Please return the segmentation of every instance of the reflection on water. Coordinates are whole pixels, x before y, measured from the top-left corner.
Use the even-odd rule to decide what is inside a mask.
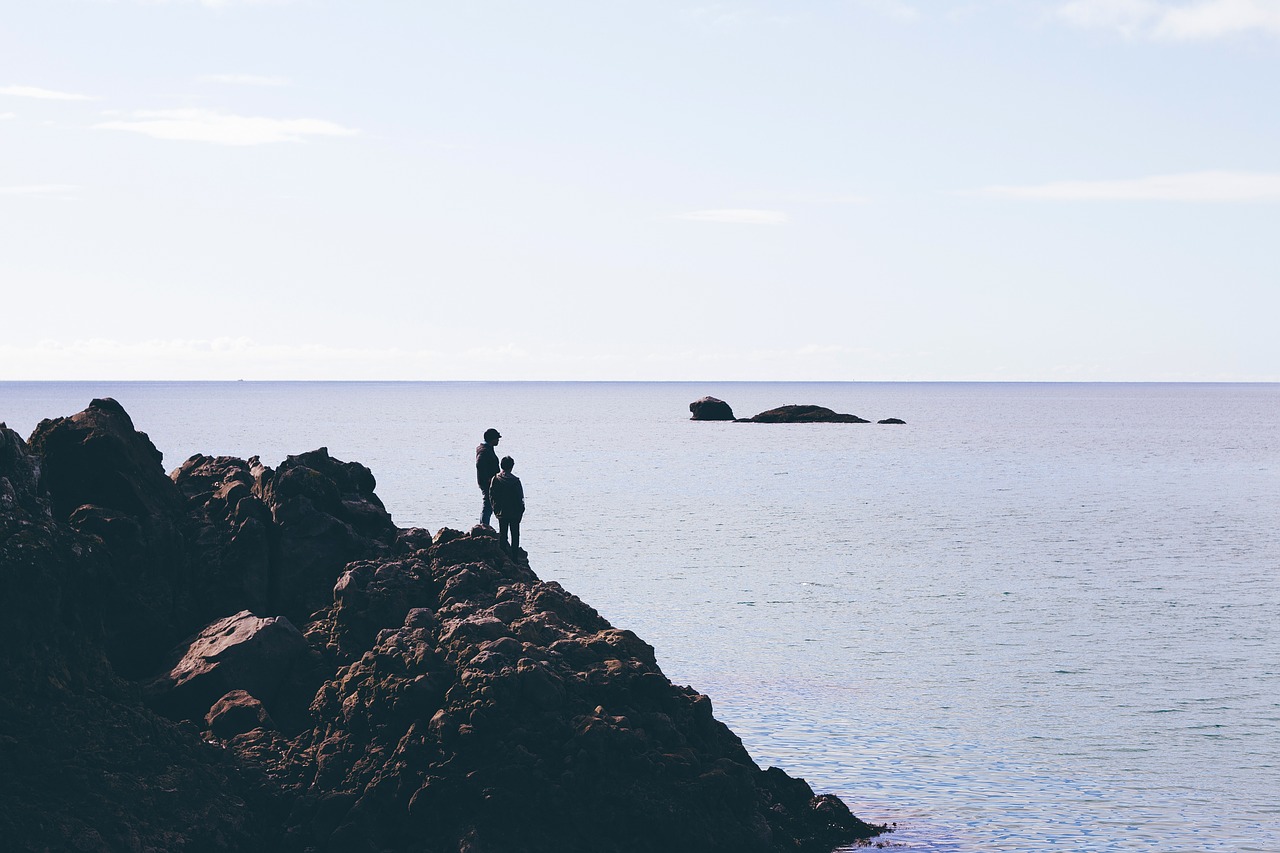
[[[170,469],[193,452],[261,454],[266,463],[320,445],[374,469],[380,494],[400,525],[467,527],[479,513],[470,457],[484,427],[499,427],[529,493],[523,537],[534,567],[654,644],[666,674],[703,691],[761,764],[776,764],[845,799],[863,819],[898,823],[889,844],[924,851],[1280,850],[1280,633],[1276,628],[1280,594],[1280,387],[1152,385],[670,384],[161,384],[140,385],[0,384],[0,417],[27,434],[38,417],[75,412],[96,394],[117,396],[164,452]],[[786,403],[817,403],[870,418],[903,417],[907,426],[690,423],[686,404],[706,393],[725,398],[741,416]]]

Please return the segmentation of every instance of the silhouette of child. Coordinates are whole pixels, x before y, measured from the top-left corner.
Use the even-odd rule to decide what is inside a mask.
[[[520,479],[513,474],[514,459],[510,456],[504,456],[500,462],[500,470],[493,478],[489,487],[489,500],[499,520],[499,535],[504,545],[513,554],[519,547],[520,524],[525,508],[523,488]],[[510,540],[508,544],[508,531],[510,531]]]

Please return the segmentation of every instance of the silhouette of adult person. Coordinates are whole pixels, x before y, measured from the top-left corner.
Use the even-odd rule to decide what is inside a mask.
[[[492,479],[489,489],[489,497],[494,513],[499,517],[499,536],[504,546],[513,554],[519,549],[520,523],[525,509],[523,488],[520,479],[512,473],[514,462],[512,456],[504,456],[500,463],[501,471]],[[511,538],[508,544],[508,530]]]
[[[489,527],[493,510],[489,493],[490,482],[500,469],[499,460],[494,449],[499,442],[501,435],[495,428],[488,428],[483,435],[483,441],[476,449],[476,470],[477,482],[483,497],[481,524]]]

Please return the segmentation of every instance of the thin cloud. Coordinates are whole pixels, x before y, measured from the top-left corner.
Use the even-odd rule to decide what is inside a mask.
[[[859,0],[859,4],[879,14],[904,22],[913,22],[921,19],[922,15],[917,7],[902,0]]]
[[[281,87],[291,85],[289,78],[278,76],[269,76],[245,74],[212,74],[200,76],[199,81],[204,82],[237,85],[259,86],[266,87]]]
[[[181,3],[199,5],[213,9],[220,9],[235,6],[270,5],[286,5],[294,0],[140,0],[145,3],[154,4]]]
[[[1195,173],[1153,176],[1136,179],[1103,181],[1068,181],[1026,186],[996,186],[984,188],[980,194],[1012,199],[1062,201],[1166,201],[1211,203],[1280,201],[1280,173],[1259,173],[1208,171]]]
[[[787,222],[787,216],[783,211],[754,209],[714,209],[687,212],[674,215],[673,218],[690,221],[725,223],[731,224],[770,225],[781,224]]]
[[[0,87],[0,95],[49,100],[78,101],[93,100],[90,96],[47,89],[39,87],[15,85]]]
[[[4,112],[0,114],[0,121],[3,121],[16,119],[17,114],[12,112]]]
[[[1073,0],[1058,7],[1057,15],[1061,19],[1077,27],[1111,29],[1129,37],[1169,40],[1203,40],[1255,32],[1280,36],[1280,0],[1195,0],[1183,3],[1169,3],[1156,0]]]
[[[37,196],[67,196],[79,190],[80,186],[65,184],[45,184],[41,185],[0,186],[0,195]]]
[[[152,111],[137,111],[128,119],[104,122],[94,125],[95,129],[116,130],[140,133],[158,139],[244,146],[286,142],[298,142],[312,136],[354,136],[360,131],[320,119],[280,119],[234,115],[199,109],[175,109]]]

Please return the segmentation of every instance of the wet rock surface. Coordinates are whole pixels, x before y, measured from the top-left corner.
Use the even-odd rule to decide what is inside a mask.
[[[714,718],[710,698],[667,680],[645,641],[611,625],[586,603],[507,554],[491,530],[397,530],[377,496],[367,467],[332,459],[324,449],[292,457],[273,471],[254,459],[195,456],[165,478],[158,453],[115,401],[96,401],[80,415],[40,424],[30,446],[0,427],[0,570],[14,613],[0,624],[0,659],[9,683],[0,704],[0,835],[19,849],[375,851],[824,851],[876,833],[833,796],[816,797],[806,782],[755,764],[734,734]],[[129,634],[129,619],[156,619]]]

